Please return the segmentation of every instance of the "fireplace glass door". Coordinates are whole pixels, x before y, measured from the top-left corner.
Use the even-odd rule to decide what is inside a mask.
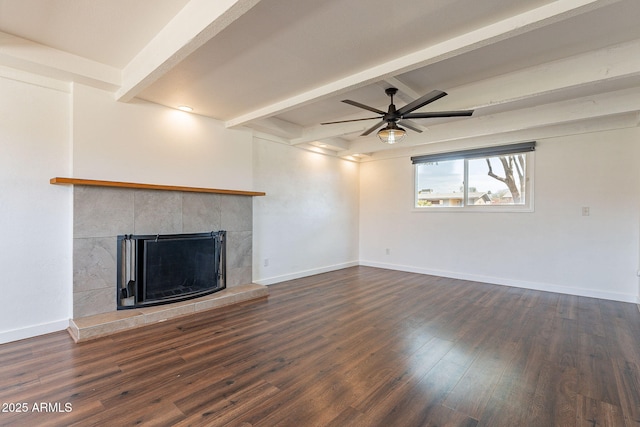
[[[226,288],[225,269],[225,231],[207,233],[168,235],[124,235],[118,236],[118,309],[141,307],[178,301],[205,295]]]

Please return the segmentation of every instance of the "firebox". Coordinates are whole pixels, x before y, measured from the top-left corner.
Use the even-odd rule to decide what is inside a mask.
[[[203,233],[160,235],[119,235],[117,239],[117,292],[118,310],[136,308],[169,303],[198,297],[226,289],[226,231],[216,231]]]

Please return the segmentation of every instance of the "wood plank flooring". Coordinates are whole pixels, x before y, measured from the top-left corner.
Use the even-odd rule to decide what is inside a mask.
[[[355,267],[270,286],[269,298],[199,314],[75,345],[65,331],[0,346],[0,425],[33,426],[153,425],[164,426],[483,426],[640,427],[640,312],[631,304],[499,286],[365,267]]]

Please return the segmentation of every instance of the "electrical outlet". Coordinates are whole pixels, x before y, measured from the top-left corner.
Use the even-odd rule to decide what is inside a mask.
[[[390,255],[390,250],[391,249],[387,248],[385,250],[386,255]]]
[[[266,258],[264,260],[264,267],[268,267],[269,265],[269,260],[270,259]]]
[[[582,216],[589,216],[590,214],[590,208],[588,207],[582,207]]]

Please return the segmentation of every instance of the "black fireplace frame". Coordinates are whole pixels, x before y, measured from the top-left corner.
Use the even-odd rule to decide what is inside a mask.
[[[171,303],[199,297],[220,291],[226,288],[226,230],[199,233],[154,235],[117,235],[117,280],[116,297],[118,310],[132,309]],[[147,274],[144,270],[147,242],[178,241],[188,241],[195,240],[204,241],[211,240],[214,246],[213,267],[213,279],[211,288],[204,290],[198,290],[178,295],[173,295],[160,298],[146,298]]]

